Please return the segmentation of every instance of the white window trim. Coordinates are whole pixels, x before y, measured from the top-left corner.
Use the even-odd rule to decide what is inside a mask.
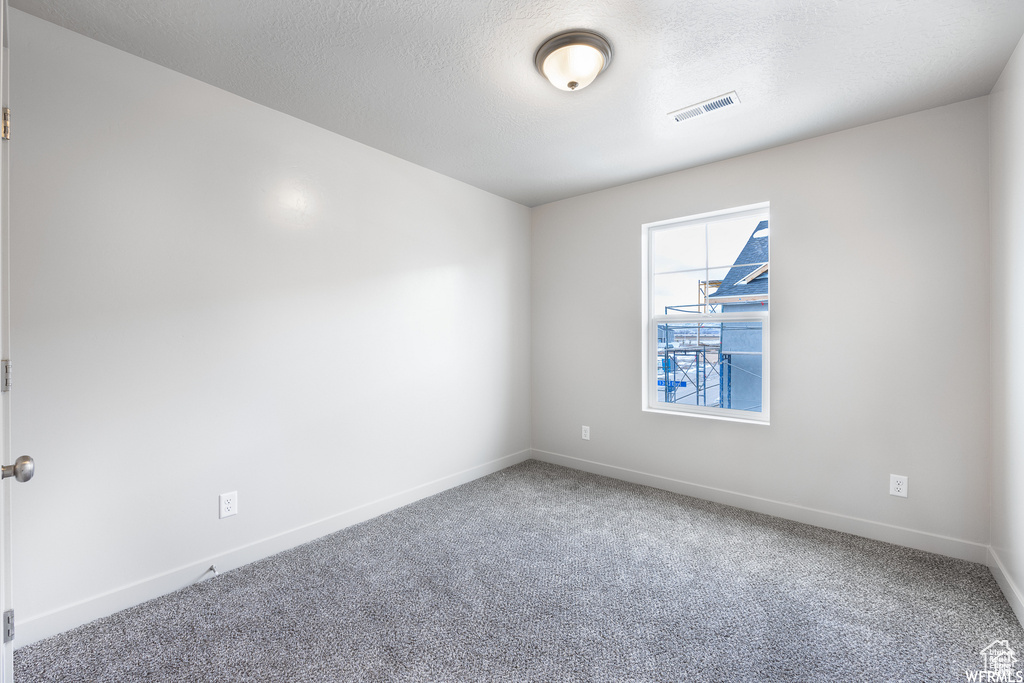
[[[733,313],[656,315],[653,309],[653,297],[651,291],[654,255],[651,246],[651,231],[702,223],[727,216],[736,218],[763,213],[770,207],[768,202],[740,207],[642,225],[642,253],[646,256],[642,265],[642,411],[673,415],[685,415],[738,422],[768,425],[770,420],[770,312],[741,312]],[[759,413],[709,406],[680,405],[658,402],[657,395],[657,325],[669,322],[756,322],[762,323],[762,409]]]

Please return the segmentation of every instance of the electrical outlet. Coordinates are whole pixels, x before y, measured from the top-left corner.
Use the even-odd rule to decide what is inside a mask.
[[[908,477],[902,475],[890,474],[890,487],[889,494],[895,496],[904,497],[908,497]]]
[[[588,426],[582,426],[582,439],[585,440],[590,440],[590,427]]]
[[[225,493],[219,495],[219,518],[224,518],[238,514],[238,491]]]

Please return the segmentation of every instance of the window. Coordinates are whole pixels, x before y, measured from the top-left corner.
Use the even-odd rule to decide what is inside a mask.
[[[761,204],[644,225],[644,409],[764,423],[769,422],[769,204]]]

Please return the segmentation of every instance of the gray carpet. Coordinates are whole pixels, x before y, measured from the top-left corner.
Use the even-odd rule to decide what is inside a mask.
[[[980,651],[997,638],[1024,649],[1024,634],[987,568],[558,467],[530,461],[275,556],[15,651],[15,681],[205,682],[266,681],[964,681],[964,670],[981,668]]]

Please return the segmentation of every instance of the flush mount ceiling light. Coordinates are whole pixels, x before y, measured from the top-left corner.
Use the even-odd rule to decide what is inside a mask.
[[[555,87],[565,91],[579,90],[592,83],[597,76],[608,67],[612,58],[612,51],[609,42],[602,36],[594,32],[577,30],[561,33],[551,37],[539,48],[535,59],[536,67]]]

